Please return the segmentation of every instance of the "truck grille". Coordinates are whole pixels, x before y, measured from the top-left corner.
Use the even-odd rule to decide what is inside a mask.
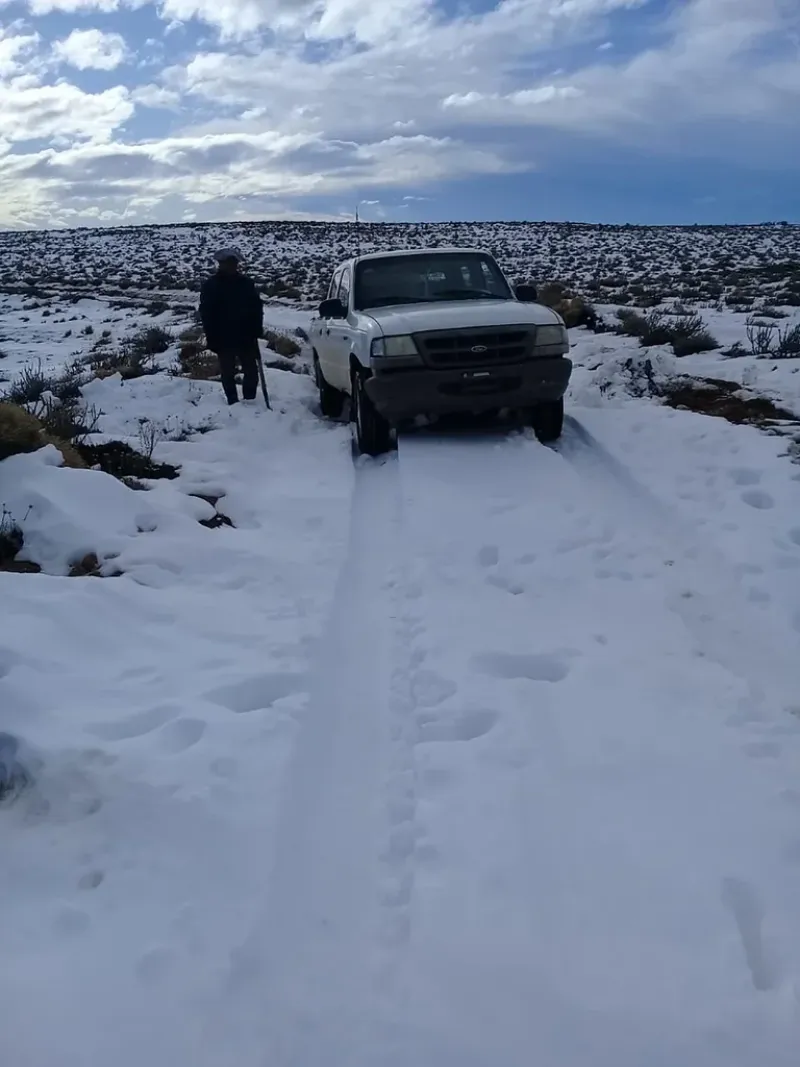
[[[433,331],[415,334],[414,338],[425,362],[430,366],[442,369],[479,367],[518,363],[527,358],[534,344],[535,332],[532,327],[511,326],[480,330],[462,329],[443,331]]]

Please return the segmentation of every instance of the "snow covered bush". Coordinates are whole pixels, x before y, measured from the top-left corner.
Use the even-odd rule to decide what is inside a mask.
[[[679,315],[670,326],[670,341],[674,354],[679,357],[691,355],[714,350],[719,348],[720,344],[707,329],[703,320],[698,313]]]
[[[618,325],[617,332],[624,335],[638,338],[641,347],[649,347],[661,345],[671,345],[675,355],[680,357],[713,350],[720,347],[719,343],[706,328],[701,316],[695,313],[672,316],[661,310],[652,310],[645,316],[632,308],[620,308],[617,313]]]
[[[5,395],[5,399],[14,404],[21,405],[38,402],[46,392],[52,392],[53,381],[43,370],[41,361],[25,367],[7,389]]]
[[[759,356],[772,355],[774,342],[774,329],[773,325],[749,319],[746,329],[746,335],[752,354]]]
[[[171,333],[162,327],[156,326],[142,331],[126,341],[125,346],[132,354],[142,359],[162,354],[168,350],[174,340]]]

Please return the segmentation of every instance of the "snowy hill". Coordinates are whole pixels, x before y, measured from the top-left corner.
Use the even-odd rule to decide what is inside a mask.
[[[800,226],[779,225],[730,227],[627,227],[534,223],[374,224],[268,222],[260,223],[0,233],[0,285],[57,286],[84,293],[119,293],[147,288],[161,292],[195,290],[211,264],[214,249],[235,244],[246,256],[251,274],[270,291],[280,282],[310,301],[320,298],[334,263],[361,251],[454,244],[483,246],[493,252],[511,277],[536,280],[555,278],[577,286],[597,301],[611,303],[625,294],[635,303],[644,294],[712,302],[729,295],[731,306],[751,306],[754,297],[800,306]]]
[[[409,1067],[795,1067],[800,1039],[800,704],[796,653],[800,630],[800,434],[798,233],[790,227],[690,231],[460,225],[456,239],[493,247],[512,274],[560,284],[549,291],[592,325],[571,328],[575,370],[564,437],[550,448],[519,428],[431,428],[400,434],[397,451],[380,461],[353,460],[348,422],[321,419],[303,335],[325,273],[352,240],[344,226],[262,226],[0,235],[0,582],[0,881],[5,933],[0,999],[4,1056],[10,1067]],[[296,286],[301,296],[266,297],[264,354],[271,399],[228,409],[194,319],[197,284],[217,243],[241,245],[261,284]],[[363,242],[453,241],[452,227],[368,230]]]

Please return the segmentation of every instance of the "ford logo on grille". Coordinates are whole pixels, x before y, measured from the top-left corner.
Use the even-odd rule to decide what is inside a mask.
[[[488,347],[483,345],[476,345],[471,348],[470,351],[475,354],[480,354],[484,353],[488,351]]]

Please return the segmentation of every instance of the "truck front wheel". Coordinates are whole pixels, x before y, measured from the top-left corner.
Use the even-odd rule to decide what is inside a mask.
[[[545,443],[556,441],[562,434],[564,415],[564,402],[563,398],[559,400],[540,403],[530,410],[529,420],[539,441]]]
[[[357,446],[360,453],[372,456],[377,456],[389,451],[391,447],[391,427],[388,421],[376,410],[365,389],[365,376],[354,369],[352,383],[352,396],[353,418],[355,425]]]

